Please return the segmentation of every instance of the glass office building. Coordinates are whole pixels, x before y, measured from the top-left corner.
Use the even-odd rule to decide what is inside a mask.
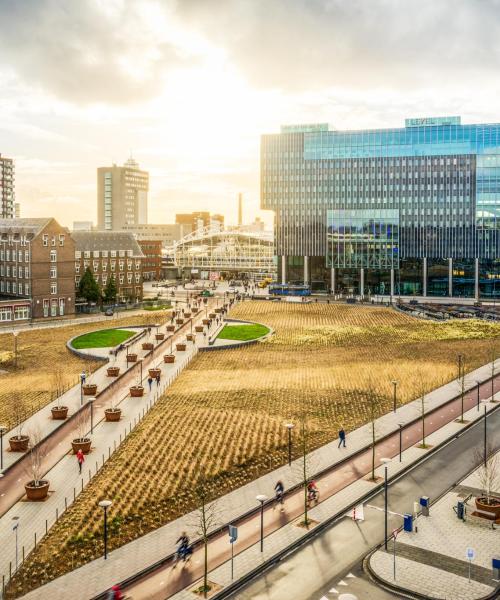
[[[261,208],[275,211],[275,242],[280,280],[284,282],[307,282],[315,289],[358,294],[485,298],[500,297],[500,124],[462,125],[459,117],[406,119],[404,128],[379,130],[335,131],[325,124],[282,126],[281,133],[261,136]]]

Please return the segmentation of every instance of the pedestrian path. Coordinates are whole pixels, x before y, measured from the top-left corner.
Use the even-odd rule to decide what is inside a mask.
[[[185,530],[194,537],[193,527],[194,513],[190,513],[112,552],[105,563],[101,560],[89,563],[30,594],[25,598],[40,598],[63,599],[79,591],[86,597],[91,597],[168,556],[173,550],[180,531]],[[217,500],[218,525],[230,523],[255,510],[257,493],[271,496],[276,480],[281,479],[287,489],[301,482],[300,459],[290,466],[286,465],[253,481]],[[279,529],[266,537],[266,549],[262,554],[254,543],[235,558],[235,568],[240,576],[248,572],[304,534],[306,530],[291,523],[281,523]],[[371,443],[371,425],[366,425],[347,435],[347,448],[338,448],[336,440],[311,453],[308,459],[318,473],[357,454]],[[335,492],[309,512],[312,518],[320,521],[350,506],[366,493],[375,488],[375,484],[358,475],[355,482]],[[379,418],[376,423],[377,439],[399,431],[399,423],[408,423],[419,418],[419,399]],[[464,425],[454,420],[458,413],[455,403],[455,413],[448,425],[442,426],[444,415],[436,413],[435,432],[428,435],[427,443],[436,445],[458,433]],[[161,573],[159,580],[145,580],[146,591],[134,588],[133,598],[145,598],[166,597],[166,588],[176,577],[170,573]],[[226,532],[224,532],[224,547],[221,551],[210,547],[211,568],[216,567],[209,576],[222,586],[228,584],[228,566],[217,567],[217,559],[221,562],[227,559],[229,550]],[[437,409],[457,395],[457,382],[450,382],[427,395],[427,412]],[[402,462],[394,461],[391,465],[392,474],[421,458],[425,450],[415,447],[414,443],[405,432],[402,441],[411,443],[410,447],[402,452]],[[483,412],[475,407],[476,390],[475,386],[467,395],[467,405],[472,406],[465,415],[468,422],[482,417]],[[486,381],[491,372],[491,365],[485,365],[470,374],[471,380]],[[398,451],[397,441],[391,439],[385,452],[397,457]],[[255,542],[258,535],[258,524],[252,515],[251,527]],[[481,386],[481,396],[489,397],[489,385]],[[158,586],[154,594],[148,586],[152,582]],[[179,598],[192,597],[188,592],[180,592]],[[491,411],[497,404],[483,403]],[[357,471],[354,467],[346,466],[346,470]],[[376,474],[382,475],[381,468],[377,467]],[[496,389],[500,389],[500,382],[496,382]],[[192,574],[197,573],[194,565]]]

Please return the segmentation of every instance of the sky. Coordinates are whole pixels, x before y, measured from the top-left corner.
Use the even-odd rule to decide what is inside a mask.
[[[53,216],[69,227],[74,220],[96,220],[96,168],[114,163],[123,164],[131,154],[150,173],[149,222],[173,222],[175,213],[202,210],[224,213],[229,224],[237,222],[237,192],[244,193],[244,221],[249,222],[259,215],[272,224],[272,213],[259,210],[259,147],[261,134],[278,132],[281,124],[327,122],[337,129],[353,129],[402,126],[406,117],[462,115],[462,122],[500,122],[500,0],[0,0],[0,153],[16,160],[16,199],[21,203],[21,216]]]

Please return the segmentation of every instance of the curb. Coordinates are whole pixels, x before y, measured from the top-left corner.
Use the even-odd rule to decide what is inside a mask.
[[[273,328],[265,324],[251,321],[244,321],[240,319],[225,319],[225,323],[242,323],[260,325],[267,327],[269,331],[264,335],[254,339],[250,340],[235,341],[235,343],[221,346],[211,346],[201,347],[199,351],[204,351],[221,350],[237,348],[244,347],[253,344],[265,341],[270,336],[274,335],[275,331]]]
[[[79,334],[81,335],[74,336],[67,341],[66,344],[67,349],[76,355],[80,358],[88,360],[99,360],[104,362],[108,362],[109,358],[104,356],[85,353],[73,347],[72,342],[79,337],[87,334]],[[126,340],[127,344],[133,343],[139,339],[144,335],[144,331],[139,332]],[[143,328],[148,326],[141,326],[115,327],[105,328],[109,330],[134,329]],[[104,331],[102,330],[95,330],[98,331]],[[113,347],[114,350],[117,346]]]

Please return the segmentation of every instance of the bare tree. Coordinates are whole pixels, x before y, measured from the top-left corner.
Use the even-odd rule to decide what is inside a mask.
[[[13,402],[12,407],[12,419],[16,432],[15,437],[20,440],[23,436],[23,431],[26,414],[22,407],[21,401],[21,397],[18,391],[12,391],[11,397]]]
[[[303,525],[308,528],[310,521],[308,514],[309,507],[308,498],[308,486],[311,480],[313,474],[317,469],[313,466],[313,461],[308,451],[308,445],[307,440],[308,436],[307,415],[305,409],[299,417],[300,421],[300,439],[301,461],[294,463],[293,468],[297,477],[300,478],[301,484],[303,488],[304,516]]]
[[[485,495],[487,505],[499,502],[493,496],[494,492],[500,492],[500,453],[492,454],[492,447],[488,447],[487,452],[488,456],[484,458],[484,449],[482,452],[478,449],[475,450],[475,458],[480,464],[477,474],[481,488]]]
[[[376,447],[376,420],[378,416],[378,412],[376,403],[377,397],[371,377],[367,381],[366,397],[368,405],[371,434],[372,463],[371,474],[371,480],[376,481],[375,469]]]
[[[422,431],[422,443],[420,447],[424,449],[428,447],[426,443],[425,424],[425,419],[427,402],[426,395],[427,392],[425,386],[422,384],[418,387],[419,391],[419,401],[418,409],[421,417]]]
[[[490,357],[491,379],[491,401],[494,402],[494,398],[495,390],[494,392],[495,382],[496,367],[497,351],[497,347],[495,341],[492,342],[490,349]]]
[[[76,416],[75,419],[76,428],[78,437],[77,436],[76,440],[81,442],[87,439],[86,435],[88,431],[89,413],[87,409],[88,408],[84,408],[79,411]]]
[[[461,403],[461,417],[457,420],[461,423],[464,423],[464,402],[466,383],[465,354],[458,354],[458,382],[460,391]]]
[[[64,375],[62,369],[58,367],[51,375],[51,392],[52,400],[56,402],[56,407],[60,407],[59,398],[64,394],[65,390],[65,380]]]
[[[45,450],[45,444],[42,443],[43,438],[39,428],[35,426],[29,433],[30,442],[29,459],[29,473],[31,478],[30,483],[32,483],[34,487],[38,487],[43,475],[42,467],[43,459],[46,453]]]

